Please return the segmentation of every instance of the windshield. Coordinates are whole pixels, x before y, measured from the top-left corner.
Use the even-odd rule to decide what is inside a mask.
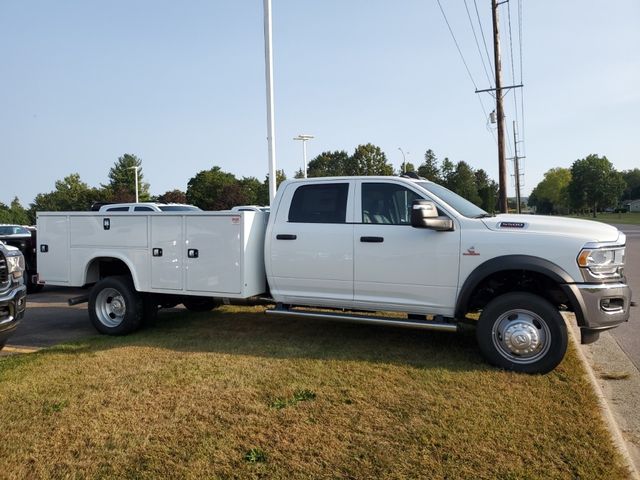
[[[12,235],[16,234],[25,235],[30,235],[30,231],[28,229],[18,226],[0,226],[0,235]]]
[[[429,182],[415,182],[420,186],[449,205],[465,217],[474,218],[480,218],[488,216],[492,216],[482,209],[459,195],[437,184]]]
[[[164,206],[159,206],[160,210],[164,212],[179,211],[200,211],[200,208],[194,206],[184,205],[162,205]]]

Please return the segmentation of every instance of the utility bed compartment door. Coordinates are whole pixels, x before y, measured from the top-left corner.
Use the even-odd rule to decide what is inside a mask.
[[[37,262],[40,280],[51,283],[60,284],[64,284],[69,282],[70,271],[69,254],[69,234],[68,217],[65,215],[42,215],[37,218],[38,239]]]
[[[186,290],[196,292],[229,293],[240,294],[242,287],[242,227],[240,215],[199,216],[185,216],[186,232],[185,230],[186,266]]]
[[[96,246],[114,248],[147,248],[147,216],[117,215],[71,216],[69,220],[71,247],[79,247]]]
[[[182,290],[183,284],[184,247],[183,230],[183,216],[150,216],[151,226],[151,288],[158,289]]]

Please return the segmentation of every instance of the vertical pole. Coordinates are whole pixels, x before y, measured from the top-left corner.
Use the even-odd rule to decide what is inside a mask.
[[[520,198],[521,194],[520,189],[520,181],[519,160],[517,146],[516,127],[516,123],[517,122],[513,121],[513,126],[514,148],[514,169],[515,179],[516,201],[516,211],[519,215],[521,213],[521,209],[520,205],[521,201]]]
[[[138,166],[136,166],[135,169],[135,202],[138,203],[139,201],[138,181]]]
[[[499,208],[502,213],[508,213],[507,192],[507,170],[505,152],[504,123],[504,118],[502,89],[501,66],[499,36],[497,0],[492,0],[493,37],[494,41],[494,55],[495,73],[496,95],[496,104],[498,143],[499,171]]]
[[[265,49],[265,67],[266,83],[267,105],[267,133],[269,164],[269,198],[270,206],[275,197],[277,184],[276,181],[276,164],[275,141],[274,111],[273,98],[274,94],[273,83],[272,33],[272,23],[271,0],[264,0],[264,27]]]
[[[304,173],[304,177],[306,180],[307,176],[307,155],[306,144],[307,140],[305,138],[302,142],[303,146],[303,151]]]

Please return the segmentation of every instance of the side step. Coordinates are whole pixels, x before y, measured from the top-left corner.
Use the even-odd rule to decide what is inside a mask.
[[[322,319],[346,322],[408,328],[452,332],[458,332],[458,324],[423,320],[409,320],[400,318],[386,317],[377,317],[354,314],[315,311],[309,310],[298,310],[281,307],[273,309],[267,309],[264,313],[272,315],[278,315],[316,319]]]

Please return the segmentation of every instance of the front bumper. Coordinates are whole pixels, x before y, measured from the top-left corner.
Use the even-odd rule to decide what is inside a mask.
[[[601,331],[613,328],[629,320],[632,293],[628,285],[621,283],[613,283],[611,284],[578,284],[568,285],[576,300],[574,308],[582,334],[582,343],[591,343],[597,339]]]
[[[11,335],[24,316],[26,305],[26,287],[23,285],[18,285],[5,292],[0,295],[0,345],[4,344]]]

